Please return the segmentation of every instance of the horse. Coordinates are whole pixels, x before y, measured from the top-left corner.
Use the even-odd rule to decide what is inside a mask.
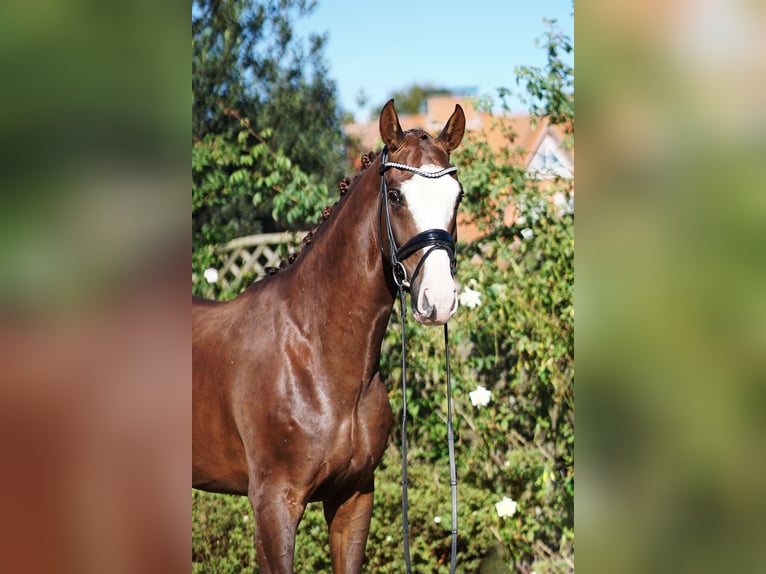
[[[403,131],[392,99],[382,109],[378,123],[384,149],[355,177],[330,214],[290,266],[255,282],[235,298],[223,303],[192,297],[193,407],[192,488],[248,496],[254,513],[256,558],[261,573],[292,573],[296,530],[308,503],[321,500],[328,529],[333,574],[359,573],[362,565],[373,508],[373,472],[383,455],[394,419],[386,387],[379,374],[381,345],[399,287],[409,290],[414,318],[424,325],[444,325],[458,308],[453,239],[462,187],[448,160],[463,138],[466,116],[458,104],[437,138],[420,129]]]

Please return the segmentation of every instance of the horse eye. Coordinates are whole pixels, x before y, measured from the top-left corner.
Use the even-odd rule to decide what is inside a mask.
[[[400,190],[394,189],[388,191],[388,197],[390,202],[395,205],[400,205],[401,203],[401,195]]]

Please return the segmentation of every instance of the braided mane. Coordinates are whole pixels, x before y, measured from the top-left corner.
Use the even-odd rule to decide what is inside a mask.
[[[301,242],[300,248],[295,252],[289,255],[287,259],[281,261],[278,267],[266,267],[265,270],[268,276],[273,275],[290,266],[302,252],[305,247],[310,244],[314,236],[322,225],[331,215],[334,208],[340,200],[373,163],[381,151],[369,151],[361,156],[361,169],[353,178],[349,176],[344,177],[338,184],[340,194],[340,198],[334,203],[323,208],[321,214],[320,220],[315,227],[306,234]]]

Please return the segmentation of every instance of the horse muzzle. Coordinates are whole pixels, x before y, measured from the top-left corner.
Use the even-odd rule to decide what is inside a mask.
[[[457,288],[451,273],[449,257],[445,251],[437,251],[430,255],[423,268],[422,277],[418,277],[411,289],[412,310],[417,321],[425,325],[444,325],[456,311],[458,307]]]

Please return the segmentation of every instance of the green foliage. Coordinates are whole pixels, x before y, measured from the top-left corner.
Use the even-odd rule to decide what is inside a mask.
[[[195,246],[230,239],[236,236],[308,226],[305,209],[291,206],[303,196],[326,195],[344,174],[343,139],[334,83],[328,79],[323,57],[324,37],[312,36],[306,40],[293,35],[291,21],[310,12],[315,3],[304,0],[193,0],[192,5],[192,76],[193,230]]]
[[[192,272],[199,278],[207,267],[220,267],[220,254],[215,247],[235,237],[261,231],[273,230],[254,227],[253,220],[259,218],[270,221],[279,229],[302,228],[313,226],[318,220],[322,207],[331,202],[327,185],[316,176],[310,176],[281,152],[272,150],[267,141],[271,134],[269,129],[259,134],[249,127],[249,121],[242,119],[236,141],[224,136],[210,134],[192,145]],[[202,283],[197,283],[193,292],[199,295],[208,295]],[[253,164],[260,167],[256,170],[252,169]]]
[[[224,109],[237,109],[248,117],[254,112],[270,106],[278,92],[293,90],[304,81],[335,88],[316,75],[325,71],[320,56],[326,39],[315,35],[309,37],[308,54],[302,39],[294,37],[291,22],[311,12],[315,3],[304,0],[192,0],[192,136],[199,139],[208,133],[224,133],[233,123],[226,115]]]
[[[463,286],[479,294],[481,303],[474,308],[464,305],[450,322],[453,395],[456,424],[462,548],[460,560],[468,572],[497,543],[513,571],[525,571],[533,566],[536,571],[570,571],[565,565],[572,561],[574,484],[573,347],[573,215],[558,214],[547,199],[530,187],[525,195],[541,199],[525,212],[534,236],[521,240],[522,225],[498,226],[481,239],[461,249],[458,273]],[[441,330],[426,328],[411,321],[407,323],[408,353],[408,411],[412,466],[440,469],[443,477],[447,464],[445,371]],[[398,329],[390,328],[383,354],[383,372],[393,385],[401,378]],[[519,509],[513,517],[500,519],[492,505],[506,496],[516,501]],[[489,405],[474,408],[468,394],[480,386],[492,393]],[[422,494],[413,486],[411,497],[414,505],[432,506],[428,485]],[[391,399],[396,412],[402,406],[399,392]],[[448,500],[449,490],[443,487],[438,496],[443,503]],[[482,524],[473,524],[478,512]]]
[[[530,112],[537,117],[547,117],[552,124],[569,124],[572,134],[574,130],[574,71],[572,67],[563,61],[561,52],[571,53],[573,49],[572,40],[555,27],[555,20],[546,20],[548,29],[544,38],[537,41],[545,50],[547,58],[546,66],[542,68],[523,66],[516,68],[517,84],[525,86],[525,91],[530,97]]]
[[[192,533],[192,574],[233,573],[251,574],[255,571],[254,526],[251,506],[247,498],[206,493],[192,490],[192,502],[194,526]]]
[[[193,247],[222,242],[245,233],[242,218],[254,210],[263,217],[268,218],[282,229],[316,223],[321,207],[327,204],[330,199],[327,185],[315,176],[310,176],[282,152],[272,150],[267,141],[270,131],[259,134],[250,128],[247,120],[243,120],[235,142],[224,136],[210,135],[192,145],[192,195]],[[257,163],[259,170],[250,169]]]

